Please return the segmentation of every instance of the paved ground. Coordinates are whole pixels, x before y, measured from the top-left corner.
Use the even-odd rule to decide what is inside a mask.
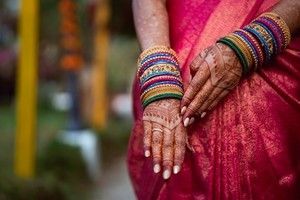
[[[135,198],[131,185],[128,175],[126,165],[125,155],[119,159],[113,163],[112,163],[110,168],[109,169],[105,169],[102,171],[102,175],[101,182],[99,188],[96,188],[94,194],[92,194],[92,200],[134,200]]]

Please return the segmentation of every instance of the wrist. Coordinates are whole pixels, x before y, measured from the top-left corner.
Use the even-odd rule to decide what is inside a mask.
[[[291,36],[289,28],[283,19],[274,13],[264,13],[259,17],[243,28],[236,31],[222,38],[217,41],[218,43],[222,43],[230,47],[236,54],[239,59],[243,69],[243,74],[246,75],[251,71],[255,71],[259,67],[268,62],[276,55],[285,49],[291,40]]]
[[[147,49],[140,54],[138,61],[138,67],[137,75],[139,79],[141,88],[141,98],[142,104],[144,108],[152,102],[164,99],[181,99],[183,95],[183,86],[180,71],[179,63],[177,57],[176,52],[170,48],[165,46],[154,46],[154,47]]]

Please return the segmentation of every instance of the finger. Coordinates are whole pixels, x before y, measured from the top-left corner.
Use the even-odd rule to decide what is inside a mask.
[[[174,130],[173,132],[167,128],[164,128],[163,134],[164,132],[163,141],[162,153],[163,159],[163,165],[164,169],[163,176],[164,179],[168,179],[170,177],[172,168],[173,167],[174,149]]]
[[[231,91],[229,90],[223,90],[221,94],[217,97],[207,109],[209,111],[213,110],[218,103]]]
[[[199,68],[204,61],[205,57],[206,57],[208,52],[213,48],[211,47],[208,48],[204,50],[199,54],[198,55],[193,61],[190,66],[190,68],[192,76],[196,75],[195,74],[199,69]]]
[[[152,125],[150,121],[143,121],[144,131],[144,135],[143,139],[144,145],[144,151],[145,157],[149,157],[151,153],[150,154],[151,143],[152,129]]]
[[[175,130],[174,148],[174,162],[173,173],[176,174],[181,170],[182,164],[184,160],[185,151],[186,147],[186,139],[187,134],[186,133],[186,129],[184,128],[182,123],[176,127]]]
[[[184,114],[187,105],[193,100],[195,96],[206,82],[210,75],[210,73],[207,62],[206,61],[202,63],[199,69],[194,77],[190,83],[182,99],[181,104],[182,110],[181,114]]]
[[[184,126],[187,126],[189,123],[190,118],[196,114],[199,109],[207,99],[208,97],[212,92],[214,88],[210,80],[209,79],[198,93],[193,100],[187,107],[186,111],[183,116],[184,122]]]
[[[224,91],[224,89],[219,87],[214,87],[213,91],[212,92],[207,99],[202,105],[199,109],[196,115],[201,117],[202,119],[205,116],[208,108],[214,101],[214,100],[218,98],[220,94]]]
[[[157,173],[160,171],[160,165],[162,156],[161,153],[162,146],[163,140],[163,129],[161,125],[157,123],[153,123],[152,126],[152,151],[154,167],[154,172]]]

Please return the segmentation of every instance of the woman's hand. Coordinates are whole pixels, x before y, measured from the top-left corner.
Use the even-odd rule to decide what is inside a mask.
[[[166,99],[158,101],[152,103],[146,107],[143,114],[144,132],[144,140],[145,156],[149,157],[152,151],[153,162],[154,164],[154,172],[157,173],[161,171],[161,163],[164,171],[163,174],[163,179],[168,179],[171,174],[172,168],[175,175],[179,172],[184,159],[186,140],[187,136],[186,131],[183,125],[181,116],[180,115],[180,100],[172,99]]]
[[[225,97],[231,89],[233,89],[239,82],[242,75],[242,68],[239,60],[231,48],[221,43],[218,43],[213,46],[209,47],[197,56],[190,66],[193,77],[185,93],[181,104],[182,106],[181,113],[183,116],[184,126],[188,126],[194,121],[195,117],[199,116],[202,118],[205,116],[207,111],[209,111],[215,107],[219,101]]]

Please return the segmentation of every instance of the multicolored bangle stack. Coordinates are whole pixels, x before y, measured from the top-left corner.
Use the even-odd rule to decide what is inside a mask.
[[[158,100],[170,98],[177,99],[181,99],[183,95],[183,87],[178,60],[175,51],[168,47],[164,46],[155,46],[142,52],[138,60],[138,64],[139,68],[137,72],[137,75],[139,78],[141,86],[141,98],[142,104],[144,108],[151,103]]]
[[[243,74],[248,74],[251,70],[255,70],[262,65],[267,62],[275,55],[279,53],[285,49],[291,40],[291,36],[290,31],[286,23],[280,16],[275,13],[268,12],[263,14],[242,29],[238,29],[238,30],[222,38],[217,41],[218,43],[222,43],[229,46],[236,54],[240,60],[243,70]]]

